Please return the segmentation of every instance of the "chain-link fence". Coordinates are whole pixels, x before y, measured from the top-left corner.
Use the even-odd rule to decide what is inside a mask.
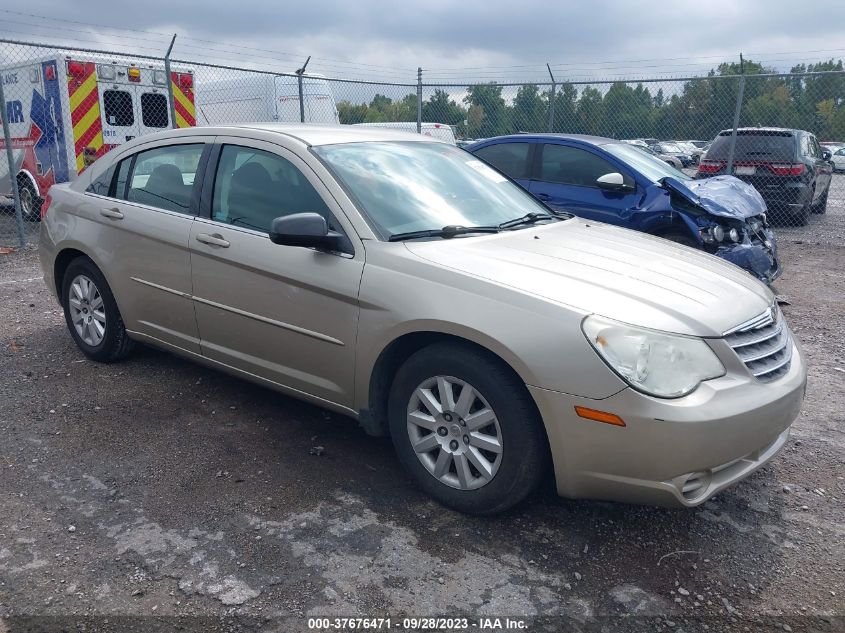
[[[0,150],[0,245],[23,243],[37,231],[41,208],[52,183],[70,181],[111,148],[133,138],[162,129],[253,121],[384,125],[430,135],[463,145],[472,141],[507,134],[547,132],[604,136],[626,141],[694,178],[732,174],[754,185],[768,204],[769,219],[778,224],[805,224],[815,212],[845,208],[845,175],[834,170],[845,171],[845,73],[840,64],[831,70],[810,70],[781,74],[763,72],[762,67],[725,64],[707,77],[572,82],[443,84],[426,82],[423,70],[403,84],[323,77],[304,68],[294,72],[271,72],[189,60],[0,40],[0,115],[4,124]]]

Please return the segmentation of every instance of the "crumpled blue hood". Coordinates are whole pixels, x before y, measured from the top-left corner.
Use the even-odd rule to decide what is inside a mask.
[[[763,199],[754,187],[730,175],[723,175],[699,180],[681,181],[672,177],[666,177],[661,180],[663,186],[683,197],[690,202],[702,208],[713,215],[741,219],[759,215],[766,212],[767,208]]]

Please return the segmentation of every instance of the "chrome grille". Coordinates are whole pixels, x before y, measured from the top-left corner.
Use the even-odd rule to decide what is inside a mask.
[[[792,357],[792,341],[779,307],[775,304],[762,314],[730,331],[724,338],[755,378],[763,382],[771,382],[788,373]]]

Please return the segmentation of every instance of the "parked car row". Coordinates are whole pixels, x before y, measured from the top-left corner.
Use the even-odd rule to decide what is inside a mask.
[[[806,225],[811,213],[825,213],[834,167],[832,151],[820,144],[814,135],[807,131],[782,128],[741,128],[737,130],[733,158],[732,175],[752,185],[762,195],[772,216],[786,218],[795,225]],[[725,130],[719,133],[698,166],[697,178],[708,178],[726,174],[733,134],[733,130]]]
[[[833,163],[835,172],[845,172],[845,142],[839,142],[828,141],[820,143],[823,149],[825,149],[831,152],[831,160]]]
[[[644,232],[711,253],[738,265],[766,283],[771,283],[781,272],[775,236],[768,223],[765,202],[754,188],[731,176],[696,180],[649,153],[648,148],[602,137],[573,135],[526,135],[522,134],[489,139],[469,147],[468,151],[481,158],[515,181],[552,209]]]

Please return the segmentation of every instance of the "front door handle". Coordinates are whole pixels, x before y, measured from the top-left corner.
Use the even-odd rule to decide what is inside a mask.
[[[124,214],[120,210],[116,208],[105,208],[100,210],[101,216],[112,219],[119,220],[124,218]]]
[[[549,194],[541,193],[535,193],[537,194],[533,194],[539,199],[545,201],[551,200],[551,196]]]
[[[223,237],[218,235],[202,234],[196,234],[196,240],[202,243],[206,244],[220,247],[224,248],[228,248],[230,245],[229,241],[222,238]]]

